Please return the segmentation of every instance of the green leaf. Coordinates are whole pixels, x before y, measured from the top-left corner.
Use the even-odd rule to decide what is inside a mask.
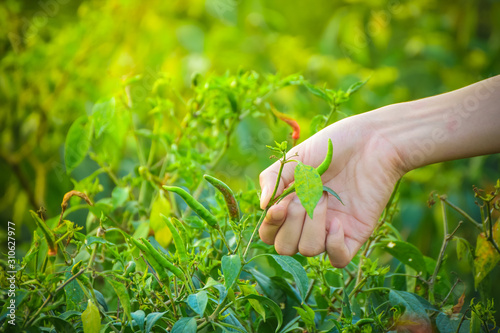
[[[92,112],[92,116],[94,121],[95,129],[95,134],[96,138],[99,138],[107,128],[115,119],[115,110],[116,106],[115,99],[114,97],[106,101],[97,102],[93,107]]]
[[[174,325],[171,331],[171,333],[196,333],[197,329],[196,320],[192,317],[184,317],[180,319],[174,324]]]
[[[296,167],[294,172],[296,193],[307,213],[312,220],[314,210],[316,206],[321,198],[323,191],[323,185],[319,174],[316,169],[311,166],[305,165],[303,163],[299,162]]]
[[[425,261],[423,256],[419,249],[413,245],[409,243],[402,241],[391,240],[379,243],[379,246],[399,260],[402,263],[411,267],[417,271],[417,274],[423,275],[427,272]]]
[[[103,295],[102,294],[102,293],[95,289],[94,288],[94,293],[96,297],[96,299],[99,305],[101,305],[106,312],[108,311],[108,307]]]
[[[126,288],[125,289],[125,285],[117,281],[110,278],[106,278],[106,281],[112,286],[120,301],[120,304],[124,311],[124,312],[129,320],[131,321],[131,307],[130,298]]]
[[[150,333],[154,325],[166,312],[166,311],[164,312],[156,312],[148,314],[146,318],[146,333]]]
[[[341,199],[337,193],[330,188],[326,186],[323,186],[323,191],[325,191],[332,195],[344,205]]]
[[[35,327],[33,328],[43,327],[44,325],[43,323],[47,321],[51,323],[50,324],[54,326],[54,331],[58,333],[75,333],[76,331],[72,324],[69,322],[65,320],[55,316],[43,316],[38,318],[35,322],[33,322],[32,328]],[[31,329],[30,332],[32,331]],[[34,331],[37,332],[39,331]]]
[[[282,312],[280,308],[275,302],[268,298],[263,296],[252,294],[250,294],[238,299],[238,301],[243,301],[247,300],[252,304],[256,303],[260,305],[261,306],[269,308],[274,314],[275,315],[278,322],[275,332],[279,330],[282,325],[283,321],[283,316]],[[265,318],[265,315],[262,317]]]
[[[308,82],[304,82],[305,87],[314,95],[324,100],[329,103],[331,102],[331,98],[328,95],[323,89],[319,88]]]
[[[257,313],[261,318],[262,316],[264,323],[266,320],[266,314],[265,310],[260,301],[250,298],[248,301],[252,307]],[[244,284],[240,284],[239,287],[241,291],[244,296],[253,295],[255,295],[260,296],[253,285]]]
[[[310,134],[312,135],[316,133],[323,128],[323,126],[327,118],[325,115],[317,115],[313,117],[310,123],[309,130],[310,128]]]
[[[227,256],[227,255],[222,257],[222,270],[225,280],[225,285],[226,289],[230,289],[237,278],[238,278],[241,267],[241,260],[239,255],[233,255]]]
[[[400,305],[404,306],[406,310],[404,314],[415,316],[420,319],[424,319],[427,322],[429,322],[429,318],[424,307],[421,303],[416,296],[411,293],[403,291],[399,291],[391,289],[389,293],[389,301],[393,306]]]
[[[132,313],[131,314],[132,319],[135,321],[136,325],[138,325],[142,333],[143,329],[144,331],[145,314],[143,310],[138,310]]]
[[[305,324],[309,332],[310,330],[311,332],[315,330],[315,324],[314,320],[315,316],[315,312],[306,304],[302,304],[302,308],[298,307],[294,307],[297,311],[302,320]]]
[[[437,317],[436,320],[436,325],[438,329],[439,333],[453,333],[457,332],[458,327],[460,323],[460,320],[452,320],[444,313],[440,312]],[[459,332],[462,333],[469,332],[469,325],[470,325],[466,319],[462,324]]]
[[[87,116],[82,116],[77,118],[70,128],[67,134],[65,144],[65,161],[66,171],[68,174],[78,166],[84,159],[90,147],[92,131],[91,121],[90,123]]]
[[[86,238],[85,245],[88,246],[89,246],[94,243],[100,244],[104,244],[113,246],[116,245],[100,237],[92,236],[87,236]]]
[[[369,78],[364,81],[359,81],[353,84],[348,88],[347,92],[346,93],[348,97],[357,91],[362,87],[368,82]]]
[[[82,308],[80,306],[84,298],[84,293],[81,286],[80,286],[75,278],[64,287],[64,291],[66,298],[66,311],[70,311],[74,310],[81,311]],[[73,276],[69,270],[65,275],[66,280],[70,279]]]
[[[296,284],[303,301],[307,292],[308,286],[308,278],[306,273],[304,269],[297,260],[291,257],[271,254],[267,255],[273,258],[276,262],[276,263],[280,265],[283,270],[291,274]]]
[[[124,187],[118,187],[118,186],[113,189],[112,194],[112,204],[115,208],[118,207],[122,206],[127,200],[129,196],[129,189],[128,187],[122,188]]]
[[[203,317],[208,300],[208,294],[205,290],[201,291],[196,294],[192,294],[188,296],[187,302],[190,307],[198,314]]]
[[[83,328],[84,333],[99,333],[101,328],[101,320],[100,316],[99,311],[96,305],[89,299],[88,301],[87,308],[82,314],[81,317]]]

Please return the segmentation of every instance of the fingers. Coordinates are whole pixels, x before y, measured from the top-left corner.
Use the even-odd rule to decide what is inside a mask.
[[[276,183],[280,167],[280,162],[276,162],[263,171],[259,176],[259,180],[262,191],[260,201],[260,205],[261,209],[265,209],[271,199]],[[289,185],[293,181],[294,175],[294,171],[295,163],[287,163],[284,167],[282,172],[281,177],[277,191],[276,196],[282,193],[285,187]]]
[[[323,194],[314,211],[312,220],[306,213],[298,248],[301,254],[308,257],[315,256],[324,252],[325,250],[325,242],[326,234],[325,223],[327,208],[327,195]]]
[[[326,249],[331,263],[334,267],[338,268],[342,268],[348,265],[352,259],[353,255],[351,251],[346,244],[344,232],[343,227],[341,221],[337,217],[333,217],[333,218],[328,226],[328,234],[326,238]]]
[[[286,222],[283,223],[276,236],[274,243],[276,251],[281,255],[288,255],[290,256],[296,254],[298,250],[299,241],[301,236],[303,226],[306,212],[296,195],[292,194],[293,197],[288,206],[286,218]]]
[[[326,234],[325,223],[327,207],[327,198],[325,194],[316,207],[312,219],[307,215],[305,210],[296,195],[294,194],[288,196],[279,204],[271,208],[259,230],[260,237],[266,243],[270,245],[274,244],[277,252],[282,255],[293,255],[299,252],[305,256],[315,256],[325,251],[325,241]]]
[[[285,198],[278,204],[271,207],[268,212],[259,230],[260,239],[266,243],[266,244],[273,245],[278,231],[285,220],[286,219],[288,206],[293,196],[290,195]]]

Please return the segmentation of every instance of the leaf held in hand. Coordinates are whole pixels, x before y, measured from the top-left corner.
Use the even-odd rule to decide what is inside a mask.
[[[305,165],[303,163],[299,162],[295,169],[295,186],[297,195],[300,200],[310,218],[312,219],[314,210],[320,200],[323,193],[323,185],[319,174],[316,169],[311,166]]]

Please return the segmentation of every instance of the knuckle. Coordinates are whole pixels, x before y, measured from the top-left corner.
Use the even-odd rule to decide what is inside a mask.
[[[345,258],[331,258],[330,261],[331,265],[336,268],[345,268],[350,262],[350,260],[348,260]]]
[[[321,246],[321,244],[317,245],[318,244],[299,244],[299,252],[303,255],[307,257],[312,257],[320,254],[324,252],[325,250],[324,246]]]
[[[275,246],[276,251],[279,255],[292,256],[296,254],[297,252],[297,248],[292,246],[279,243],[276,243]]]

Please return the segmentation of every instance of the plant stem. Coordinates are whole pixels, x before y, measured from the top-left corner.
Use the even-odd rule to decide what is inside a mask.
[[[482,226],[482,225],[473,219],[473,218],[460,208],[449,201],[448,201],[446,197],[438,196],[440,200],[459,213],[469,221],[479,230],[482,232],[483,231]]]
[[[490,202],[486,202],[486,205],[489,223],[489,233],[487,239],[489,241],[499,254],[500,254],[500,250],[493,236],[493,221],[491,215]]]
[[[338,105],[335,101],[335,97],[329,114],[322,127],[325,128],[330,122],[332,118],[334,113],[338,110]]]
[[[250,246],[257,231],[264,219],[269,209],[269,207],[266,207],[266,208],[262,213],[260,218],[254,229],[252,234],[246,247],[244,252],[243,253],[242,257],[245,262],[245,258]]]
[[[456,232],[463,222],[461,220],[452,233],[448,235],[448,223],[446,213],[446,207],[444,201],[446,198],[441,199],[440,196],[441,202],[442,211],[443,219],[443,229],[444,233],[442,246],[440,251],[434,272],[429,281],[429,301],[434,304],[435,300],[434,289],[437,276],[443,262],[445,253],[448,243],[453,237]]]
[[[32,317],[32,319],[27,322],[23,327],[29,327],[29,326],[36,318],[41,311],[54,296],[55,296],[66,286],[80,275],[84,273],[86,269],[84,268],[83,268],[67,280],[55,290],[55,292],[48,295],[48,296],[42,305]]]

